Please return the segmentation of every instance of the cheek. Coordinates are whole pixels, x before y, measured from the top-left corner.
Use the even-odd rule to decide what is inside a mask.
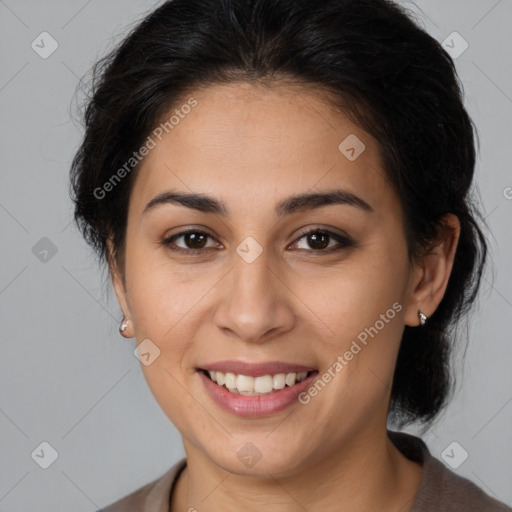
[[[395,338],[400,329],[398,317],[402,308],[403,269],[399,258],[381,257],[382,250],[356,254],[353,258],[326,273],[310,278],[303,275],[292,287],[304,304],[301,309],[322,328],[324,342],[334,345],[339,350],[341,340],[344,346],[363,332],[362,339],[366,330],[377,324],[380,337]]]
[[[361,257],[340,267],[325,280],[320,288],[308,288],[315,291],[308,296],[306,287],[299,292],[322,321],[322,359],[324,367],[336,375],[332,389],[333,407],[361,408],[358,414],[366,414],[381,401],[391,386],[395,362],[403,330],[403,272],[405,261],[400,251],[393,252],[391,247],[386,254],[381,243],[375,244],[364,252],[360,252]]]
[[[185,273],[178,271],[179,267],[166,256],[164,249],[149,246],[147,242],[133,245],[131,251],[127,250],[126,271],[129,285],[130,303],[135,325],[141,334],[151,334],[160,340],[175,331],[174,326],[188,313],[204,294],[210,280],[207,273],[201,278],[191,272],[192,266],[186,268],[190,269]]]
[[[190,430],[190,425],[194,425],[194,429],[198,428],[198,425],[205,421],[203,409],[194,402],[194,394],[187,391],[189,384],[182,374],[176,371],[175,367],[169,360],[169,350],[167,353],[163,352],[151,365],[147,366],[142,365],[142,368],[145,380],[152,394],[164,413],[180,432],[186,432]]]

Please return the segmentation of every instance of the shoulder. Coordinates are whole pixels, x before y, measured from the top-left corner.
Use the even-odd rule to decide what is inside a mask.
[[[156,479],[140,487],[133,492],[112,503],[100,509],[100,512],[139,512],[143,510],[146,512],[167,512],[168,510],[170,496],[173,485],[179,474],[186,464],[186,460],[184,457],[162,475]]]
[[[450,505],[450,510],[456,510],[462,512],[512,512],[512,508],[490,496],[484,490],[468,479],[456,474],[445,466],[443,463],[436,458],[430,456],[430,468],[432,486],[425,486],[424,493],[425,499],[434,500],[434,493],[438,493],[440,502],[444,506]]]
[[[470,480],[455,473],[447,467],[439,460],[432,456],[427,446],[421,438],[401,432],[388,431],[390,439],[405,456],[413,460],[422,462],[423,472],[421,483],[412,505],[411,512],[453,511],[462,512],[512,512],[512,508],[490,496]]]

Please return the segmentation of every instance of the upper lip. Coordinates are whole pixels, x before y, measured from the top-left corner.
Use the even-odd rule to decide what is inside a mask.
[[[276,361],[272,361],[256,363],[251,363],[233,360],[224,360],[202,365],[197,368],[201,370],[218,371],[225,373],[231,373],[255,377],[266,375],[274,375],[280,373],[294,373],[315,371],[315,368],[298,364]]]

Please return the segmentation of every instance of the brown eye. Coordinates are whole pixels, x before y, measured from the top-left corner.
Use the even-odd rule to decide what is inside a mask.
[[[317,232],[306,235],[307,242],[311,248],[316,249],[324,249],[328,246],[330,238],[328,234],[320,232]]]
[[[354,246],[354,242],[349,238],[327,230],[313,229],[302,233],[304,234],[294,243],[298,244],[303,238],[306,242],[307,247],[299,247],[300,250],[305,250],[309,252],[331,253],[342,249],[346,247]],[[191,255],[203,252],[207,249],[214,247],[219,247],[217,242],[213,246],[207,247],[207,241],[210,237],[213,241],[213,237],[206,232],[195,229],[189,229],[171,236],[162,241],[161,243],[173,251]],[[175,242],[183,238],[183,240],[180,245]]]
[[[208,235],[200,233],[188,233],[182,236],[184,240],[186,245],[190,248],[197,249],[203,248]]]
[[[174,251],[193,254],[197,252],[201,252],[203,249],[207,249],[206,245],[208,238],[212,238],[208,233],[195,229],[192,229],[183,231],[168,238],[161,243]],[[177,245],[175,242],[180,239],[183,239],[184,246]]]
[[[300,240],[305,239],[307,247],[298,247],[302,250],[304,249],[310,252],[326,252],[328,253],[340,250],[345,247],[353,246],[354,242],[350,238],[325,230],[314,229],[303,233],[302,236],[294,243],[298,244]],[[338,247],[336,244],[329,246],[330,242],[338,242]]]

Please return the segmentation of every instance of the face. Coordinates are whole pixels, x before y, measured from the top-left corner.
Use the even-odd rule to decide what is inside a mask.
[[[126,236],[125,271],[126,288],[116,276],[114,286],[123,311],[132,322],[137,345],[144,341],[149,363],[141,365],[147,382],[159,405],[181,433],[188,452],[237,474],[286,475],[348,449],[356,438],[385,427],[393,371],[404,324],[416,325],[417,304],[414,292],[419,276],[408,264],[401,209],[396,194],[386,180],[376,141],[313,92],[282,85],[267,89],[247,84],[212,86],[191,94],[198,104],[159,140],[142,162],[131,193]],[[260,398],[232,393],[209,380],[200,369],[224,369],[223,373],[264,377],[258,382],[264,389],[276,374],[308,372],[305,381],[284,388]],[[161,197],[166,193],[207,195],[212,201],[184,201]],[[319,199],[288,200],[295,196],[332,193]],[[254,384],[243,378],[235,381],[240,388]],[[244,456],[262,457],[252,466]],[[160,195],[160,199],[147,209],[148,203]],[[227,360],[240,366],[219,365]]]

